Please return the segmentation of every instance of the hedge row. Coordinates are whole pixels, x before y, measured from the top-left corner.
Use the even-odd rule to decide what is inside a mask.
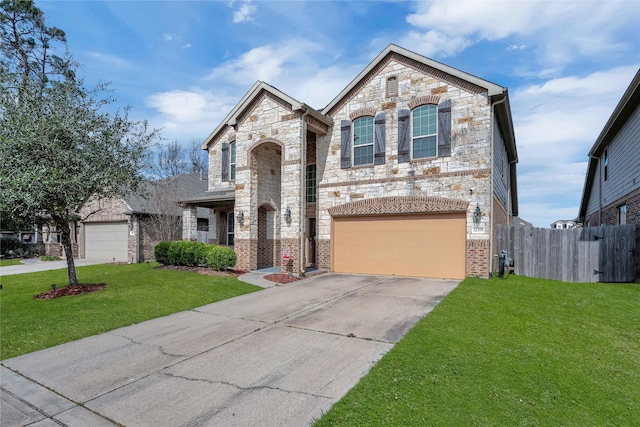
[[[232,248],[198,242],[186,241],[164,241],[157,244],[154,249],[155,260],[165,265],[194,266],[202,265],[217,270],[222,270],[234,267],[237,261],[237,257]]]

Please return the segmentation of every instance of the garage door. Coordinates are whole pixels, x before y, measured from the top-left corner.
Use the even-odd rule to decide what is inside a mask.
[[[454,214],[410,215],[358,217],[334,217],[332,223],[332,251],[331,255],[332,271],[340,272],[379,274],[461,279],[465,277],[466,231],[466,217],[464,213]]]
[[[120,222],[116,223],[91,223],[85,224],[85,258],[92,259],[96,259],[113,260],[122,262],[126,262],[128,257],[128,227],[126,222]]]

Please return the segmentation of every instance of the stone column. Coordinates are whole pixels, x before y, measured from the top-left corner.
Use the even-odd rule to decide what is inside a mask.
[[[187,205],[183,210],[182,221],[182,239],[186,240],[197,241],[197,209],[191,205]]]

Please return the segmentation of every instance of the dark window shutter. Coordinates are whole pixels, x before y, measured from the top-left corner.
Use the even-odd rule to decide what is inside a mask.
[[[225,182],[229,181],[229,164],[230,158],[229,143],[222,143],[222,164],[221,171],[222,181]]]
[[[351,126],[351,120],[341,120],[341,168],[347,168],[351,167],[351,149],[352,145]]]
[[[451,156],[451,100],[445,100],[438,105],[438,134],[437,138],[438,150],[438,157],[447,157]]]
[[[376,165],[385,163],[385,141],[386,127],[385,123],[386,117],[386,112],[379,112],[375,117],[374,124],[375,122],[374,136],[375,134],[374,143],[374,164]]]
[[[406,109],[401,109],[398,113],[398,162],[410,162],[410,110]]]

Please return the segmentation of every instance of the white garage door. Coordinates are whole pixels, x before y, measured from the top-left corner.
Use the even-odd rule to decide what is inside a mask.
[[[461,279],[465,277],[466,229],[466,213],[449,214],[403,215],[346,217],[335,217],[332,222],[332,247],[331,260],[332,270],[338,272],[412,276]]]
[[[102,259],[111,261],[126,262],[128,257],[128,227],[126,222],[118,222],[116,223],[89,223],[85,224],[85,258],[90,259]]]

